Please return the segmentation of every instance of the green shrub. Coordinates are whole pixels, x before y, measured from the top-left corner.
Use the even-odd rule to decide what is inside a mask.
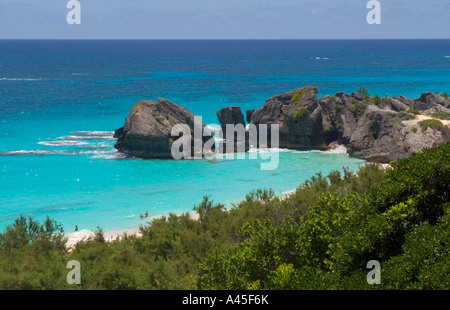
[[[290,114],[290,116],[298,118],[302,118],[308,116],[310,112],[308,109],[304,108],[303,108],[299,110]]]
[[[420,115],[421,113],[419,110],[415,109],[411,110],[407,110],[404,112],[409,113],[416,115]]]
[[[403,254],[392,259],[383,265],[383,279],[387,285],[386,289],[404,289],[409,286],[413,289],[442,289],[447,290],[450,286],[450,280],[448,276],[450,272],[449,248],[450,232],[448,228],[450,224],[450,217],[447,212],[447,215],[441,218],[436,225],[431,225],[426,222],[417,225],[407,237],[402,246],[402,250]]]
[[[437,118],[441,120],[450,120],[450,113],[446,113],[441,111],[433,113],[430,115],[435,118]]]
[[[412,120],[416,118],[416,116],[412,114],[407,114],[405,118],[405,120]]]
[[[365,88],[361,86],[358,90],[357,92],[361,94],[364,98],[369,98],[370,96],[369,92]]]
[[[380,96],[376,95],[376,96],[370,98],[369,100],[373,103],[379,107],[383,107],[384,106],[384,102]]]
[[[430,127],[434,129],[438,129],[442,127],[443,127],[443,123],[441,121],[434,119],[425,119],[427,120],[420,121],[418,124],[420,125],[422,133],[423,132],[424,132]]]
[[[301,103],[303,95],[307,94],[306,93],[306,92],[299,90],[292,96],[291,101],[292,102],[294,102]]]

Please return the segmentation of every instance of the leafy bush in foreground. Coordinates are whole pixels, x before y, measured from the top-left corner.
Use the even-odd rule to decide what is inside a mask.
[[[395,162],[381,182],[366,192],[346,193],[332,192],[319,196],[305,214],[299,217],[293,216],[277,223],[267,222],[253,227],[245,240],[230,250],[209,256],[200,266],[198,276],[198,287],[202,289],[246,289],[251,288],[274,289],[380,289],[449,289],[450,255],[449,234],[450,177],[450,142],[437,148],[425,150],[408,158]],[[383,278],[380,286],[371,286],[366,282],[367,264],[370,260],[377,260],[381,263]]]

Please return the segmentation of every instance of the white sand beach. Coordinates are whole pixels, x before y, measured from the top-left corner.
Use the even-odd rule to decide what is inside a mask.
[[[66,246],[67,249],[72,250],[78,242],[86,241],[90,239],[95,237],[95,232],[87,229],[84,229],[79,231],[71,233],[66,235],[67,239]],[[142,234],[139,227],[136,228],[113,231],[106,231],[103,233],[106,241],[109,242],[119,239],[126,234],[129,236],[133,235],[141,238]],[[198,220],[199,216],[196,212],[190,212],[189,214],[192,219]],[[154,218],[160,218],[159,216]]]
[[[90,239],[95,237],[95,232],[90,230],[85,229],[80,231],[68,234],[65,236],[67,237],[66,248],[73,249],[78,242],[86,241]],[[110,242],[121,238],[125,233],[129,236],[133,235],[138,237],[142,236],[139,228],[134,229],[130,229],[118,231],[114,231],[104,232],[104,237],[106,241]]]

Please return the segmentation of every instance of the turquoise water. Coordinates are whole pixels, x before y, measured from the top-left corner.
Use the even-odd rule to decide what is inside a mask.
[[[450,91],[450,51],[450,40],[418,41],[0,41],[0,226],[8,225],[21,213],[43,221],[47,215],[59,222],[69,233],[76,225],[81,229],[96,229],[98,225],[107,231],[137,228],[143,221],[138,215],[148,210],[150,217],[189,211],[206,195],[228,206],[241,200],[252,190],[272,188],[279,196],[294,189],[317,172],[327,173],[345,166],[355,171],[363,162],[343,154],[316,151],[302,152],[281,150],[277,170],[260,170],[261,159],[229,160],[213,163],[203,160],[178,161],[133,159],[125,157],[114,149],[113,131],[122,126],[130,109],[138,100],[162,97],[186,107],[208,124],[217,124],[216,111],[226,106],[239,105],[243,110],[259,108],[271,96],[309,84],[320,87],[320,97],[340,91],[353,92],[363,85],[372,94],[417,97],[424,91]]]

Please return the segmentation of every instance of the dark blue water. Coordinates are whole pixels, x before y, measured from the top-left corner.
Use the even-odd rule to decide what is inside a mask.
[[[352,92],[363,86],[373,95],[403,95],[414,98],[427,91],[436,92],[450,92],[450,40],[273,40],[223,41],[211,40],[189,41],[60,41],[0,40],[0,154],[0,215],[0,225],[7,225],[21,213],[41,219],[49,215],[66,226],[92,229],[99,225],[108,230],[135,227],[140,224],[139,213],[148,210],[151,216],[190,210],[206,194],[210,194],[215,201],[227,203],[239,201],[249,190],[272,187],[279,194],[294,188],[317,171],[325,172],[347,165],[355,170],[361,162],[342,154],[287,152],[280,153],[280,165],[276,171],[260,171],[258,162],[238,160],[213,164],[203,161],[158,161],[124,160],[113,148],[112,132],[122,126],[131,108],[138,100],[162,97],[186,107],[208,124],[217,123],[216,111],[226,106],[239,105],[243,110],[259,108],[271,96],[308,85],[319,86],[320,96],[331,95],[339,91]]]

